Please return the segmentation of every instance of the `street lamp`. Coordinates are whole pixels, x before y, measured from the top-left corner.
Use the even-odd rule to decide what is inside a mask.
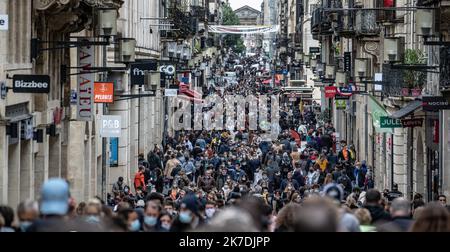
[[[340,86],[344,84],[345,84],[346,80],[346,73],[342,71],[338,71],[337,73],[336,71],[336,76],[335,81],[337,85],[338,83],[338,86]]]
[[[368,72],[367,70],[368,68],[368,59],[366,58],[356,58],[355,61],[355,76],[359,77],[361,79],[365,77]]]
[[[387,62],[396,62],[401,61],[402,55],[401,50],[402,52],[401,38],[397,37],[392,37],[390,38],[384,38],[384,61]]]
[[[116,56],[117,62],[126,63],[135,62],[135,57],[136,39],[132,38],[121,38],[119,39],[118,40],[118,50],[116,50]]]
[[[417,9],[416,14],[416,33],[419,35],[427,36],[433,34],[434,13],[433,9]]]
[[[334,79],[335,77],[335,66],[331,65],[326,65],[325,73],[326,77],[326,79]]]
[[[117,22],[118,16],[117,9],[113,8],[103,8],[98,10],[98,23],[99,35],[102,36],[116,36],[117,34]]]

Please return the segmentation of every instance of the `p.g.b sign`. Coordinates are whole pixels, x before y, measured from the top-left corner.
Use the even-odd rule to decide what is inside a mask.
[[[100,130],[100,134],[102,138],[109,138],[107,137],[117,138],[121,136],[121,116],[102,116],[100,120],[100,126],[101,126]]]
[[[47,75],[14,75],[13,78],[13,92],[16,93],[49,93],[50,91],[50,77]]]

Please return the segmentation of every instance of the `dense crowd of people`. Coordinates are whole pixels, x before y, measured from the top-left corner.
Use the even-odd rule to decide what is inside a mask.
[[[358,161],[354,146],[343,141],[337,142],[334,137],[335,130],[331,122],[318,122],[314,109],[284,108],[280,112],[279,135],[278,139],[263,139],[261,130],[245,130],[179,131],[165,139],[163,146],[156,146],[148,155],[139,155],[139,165],[130,186],[121,176],[115,182],[107,199],[94,198],[86,202],[75,203],[70,195],[69,184],[61,179],[51,179],[43,185],[39,202],[31,200],[20,203],[15,214],[11,207],[0,206],[0,230],[8,232],[79,231],[179,232],[194,231],[251,232],[255,231],[268,232],[307,231],[342,232],[407,231],[450,231],[450,214],[445,195],[441,195],[438,202],[426,202],[422,195],[416,194],[412,200],[406,199],[396,186],[391,190],[380,191],[374,188],[373,169],[363,161]],[[223,96],[227,94],[255,95],[276,92],[276,88],[264,86],[256,68],[249,67],[260,61],[257,56],[242,60],[243,70],[238,72],[239,85],[223,85],[223,92],[209,87],[208,92],[216,92]]]

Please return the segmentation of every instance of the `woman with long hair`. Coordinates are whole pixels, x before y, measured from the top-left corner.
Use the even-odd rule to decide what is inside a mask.
[[[450,215],[446,208],[436,203],[431,203],[425,207],[421,212],[416,221],[411,228],[411,232],[450,232]]]

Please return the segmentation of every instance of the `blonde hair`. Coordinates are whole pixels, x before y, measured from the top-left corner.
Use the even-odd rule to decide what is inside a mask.
[[[370,212],[367,209],[363,208],[359,208],[354,211],[354,214],[359,221],[361,225],[370,225],[372,220]]]

